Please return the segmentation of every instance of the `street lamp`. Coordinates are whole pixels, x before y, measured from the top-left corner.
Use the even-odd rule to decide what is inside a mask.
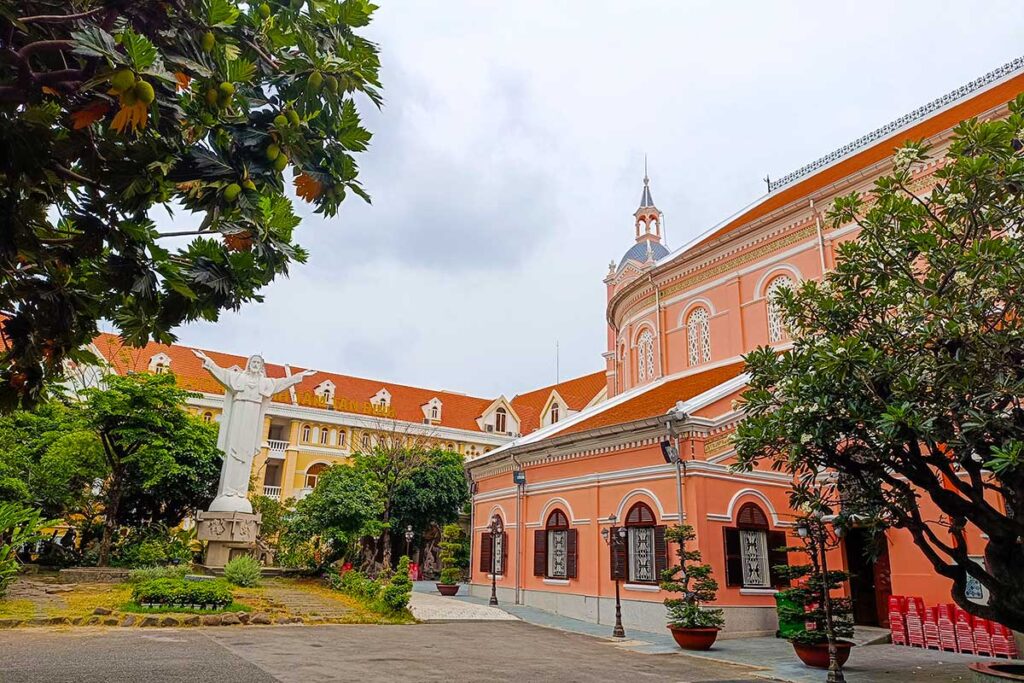
[[[612,549],[612,562],[615,563],[616,552],[624,542],[627,532],[626,527],[618,527],[613,534],[608,527],[602,529],[601,534],[604,540]],[[625,633],[622,625],[621,614],[620,589],[619,582],[618,573],[613,571],[615,586],[615,624],[613,632],[613,637],[620,638],[625,638]],[[611,514],[607,520],[613,525],[616,523],[616,514]]]
[[[837,656],[836,641],[832,621],[832,609],[828,571],[826,545],[828,532],[820,511],[816,511],[811,515],[811,520],[802,519],[797,522],[796,529],[797,535],[803,539],[810,539],[813,550],[817,557],[820,570],[822,586],[822,599],[825,616],[826,637],[828,644],[829,662],[827,683],[845,683],[845,678]],[[840,530],[837,530],[837,539]]]
[[[499,515],[495,514],[492,518],[489,527],[491,534],[491,562],[492,588],[489,605],[497,607],[498,603],[496,592],[496,571],[498,562],[497,555],[497,540],[503,531],[503,524]]]
[[[406,556],[409,557],[410,555],[410,544],[414,537],[413,529],[411,525],[408,525],[404,533],[404,537],[406,542]]]

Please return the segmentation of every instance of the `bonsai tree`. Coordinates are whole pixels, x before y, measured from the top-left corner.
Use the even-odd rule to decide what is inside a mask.
[[[455,585],[462,579],[462,571],[459,565],[459,554],[462,548],[464,533],[458,524],[452,523],[444,526],[440,545],[440,554],[441,570],[439,583],[443,585]]]
[[[808,559],[808,563],[793,565],[778,565],[773,567],[779,575],[790,580],[794,587],[778,592],[778,613],[780,623],[804,623],[805,627],[787,636],[791,643],[807,645],[822,645],[827,643],[829,629],[835,641],[853,637],[854,630],[851,599],[844,597],[836,597],[832,594],[850,579],[850,574],[840,570],[823,571],[820,555],[838,546],[839,539],[829,533],[820,517],[806,515],[797,518],[797,528],[806,529],[806,535],[800,535],[801,545],[785,548],[790,552],[804,554]]]
[[[666,599],[664,603],[668,612],[668,622],[670,627],[690,629],[721,628],[724,624],[723,610],[703,607],[703,603],[713,602],[717,599],[718,583],[713,577],[710,565],[701,563],[702,557],[700,551],[687,549],[686,544],[696,538],[693,527],[683,524],[666,529],[666,541],[678,543],[677,555],[679,563],[665,570],[662,574],[660,586],[662,590],[681,594],[683,597]]]

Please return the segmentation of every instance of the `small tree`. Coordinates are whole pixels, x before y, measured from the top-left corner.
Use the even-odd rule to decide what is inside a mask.
[[[440,547],[441,574],[439,582],[444,585],[456,585],[462,578],[462,571],[459,565],[459,557],[464,544],[465,534],[460,526],[455,523],[444,525]]]
[[[848,597],[834,597],[833,592],[840,589],[851,578],[848,572],[830,569],[824,576],[821,565],[820,554],[838,547],[838,538],[833,543],[821,519],[805,516],[797,519],[797,525],[808,529],[807,537],[801,537],[802,545],[785,548],[788,552],[803,553],[808,559],[808,563],[793,565],[778,565],[773,567],[780,576],[791,580],[793,587],[780,591],[778,595],[781,603],[778,609],[780,622],[800,622],[811,624],[813,628],[805,628],[790,636],[789,641],[811,645],[827,643],[829,627],[835,639],[851,638],[854,634],[852,603]],[[829,611],[825,609],[826,591],[829,599]]]
[[[4,595],[8,586],[15,578],[20,566],[17,557],[18,550],[21,546],[41,539],[40,530],[45,524],[39,511],[14,502],[1,502],[0,507],[0,598]]]
[[[681,598],[665,599],[664,603],[668,612],[668,621],[670,625],[679,628],[721,628],[724,624],[723,610],[703,607],[703,603],[714,602],[717,598],[718,582],[712,577],[712,569],[710,565],[701,563],[702,557],[700,550],[687,550],[686,544],[697,538],[691,525],[684,524],[666,529],[666,541],[678,543],[677,553],[679,563],[667,569],[662,573],[660,586],[662,590],[682,594]]]

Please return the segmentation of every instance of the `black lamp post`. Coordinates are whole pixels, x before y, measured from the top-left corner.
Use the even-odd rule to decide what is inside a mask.
[[[810,537],[812,546],[818,559],[823,590],[822,600],[825,617],[826,636],[828,644],[829,660],[827,683],[845,683],[845,677],[837,657],[836,640],[832,620],[832,608],[828,575],[827,554],[826,546],[828,530],[820,512],[813,514],[811,520],[799,520],[796,527],[798,537],[806,539]]]
[[[497,540],[503,531],[503,524],[499,515],[495,514],[492,518],[489,527],[491,534],[491,562],[492,588],[489,605],[497,607],[498,603],[496,592],[496,571],[498,563],[497,552]]]
[[[410,544],[414,537],[414,533],[411,525],[408,525],[404,533],[404,537],[406,542],[406,556],[409,557],[410,555]]]
[[[612,560],[614,563],[615,552],[625,540],[627,533],[626,527],[619,527],[614,534],[606,526],[601,532],[603,538],[608,545],[613,549],[612,556]],[[618,638],[625,638],[625,633],[622,625],[621,614],[620,588],[618,575],[616,573],[615,584],[615,624],[612,636]],[[613,514],[609,516],[609,522],[614,525],[617,517]]]

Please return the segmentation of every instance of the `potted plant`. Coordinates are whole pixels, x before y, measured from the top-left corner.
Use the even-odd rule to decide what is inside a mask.
[[[702,557],[699,550],[687,550],[686,544],[696,538],[692,527],[684,524],[666,529],[666,541],[678,543],[677,554],[680,563],[663,571],[660,585],[663,590],[682,594],[681,598],[671,598],[664,601],[668,614],[668,627],[677,643],[682,649],[697,650],[709,650],[724,623],[723,610],[703,607],[703,603],[716,601],[718,586],[717,581],[712,577],[710,565],[701,563]]]
[[[793,587],[778,593],[778,611],[780,623],[793,622],[803,623],[805,627],[788,636],[798,657],[808,666],[827,669],[830,665],[829,634],[834,642],[838,666],[842,667],[848,659],[853,643],[845,639],[853,637],[854,630],[851,599],[844,597],[835,597],[832,593],[851,577],[848,572],[837,570],[827,570],[822,556],[829,550],[838,547],[839,538],[830,532],[822,518],[810,515],[798,518],[796,526],[802,545],[787,548],[788,552],[803,553],[810,561],[805,564],[774,567],[776,571],[793,582]]]
[[[458,565],[458,555],[462,545],[463,532],[457,523],[447,524],[443,529],[440,544],[440,557],[441,567],[440,580],[435,584],[442,596],[455,596],[459,590],[459,582],[461,578],[461,570]]]

